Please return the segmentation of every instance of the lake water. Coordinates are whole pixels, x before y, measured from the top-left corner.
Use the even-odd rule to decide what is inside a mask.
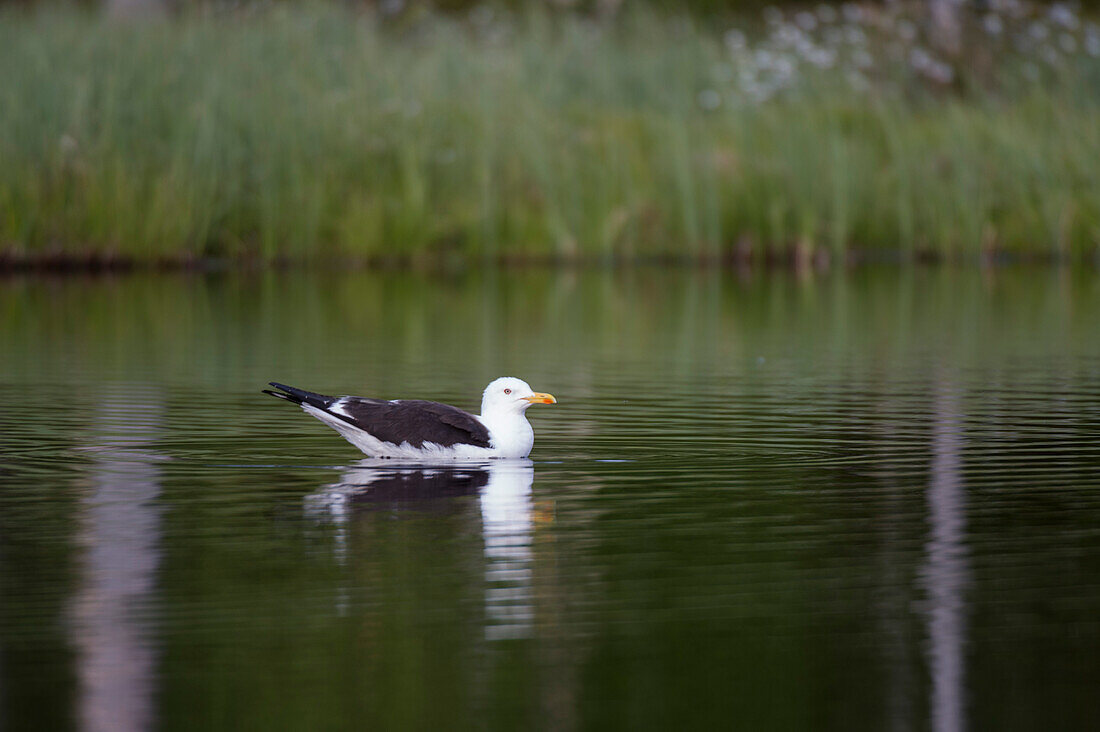
[[[0,685],[0,727],[7,729],[673,729],[960,730],[1096,729],[1100,675],[1100,276],[1057,269],[987,271],[913,268],[823,276],[641,269],[622,272],[511,270],[472,275],[293,273],[0,278]],[[560,402],[530,409],[537,440],[530,461],[434,470],[367,460],[325,425],[259,391],[271,379],[322,392],[437,399],[476,410],[484,384],[499,375],[518,375]]]

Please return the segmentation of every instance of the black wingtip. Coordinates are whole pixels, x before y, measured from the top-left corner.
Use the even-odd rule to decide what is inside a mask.
[[[276,382],[269,382],[269,386],[275,387],[278,391],[267,389],[260,390],[265,394],[292,402],[296,404],[302,404],[302,399],[298,389]]]
[[[286,400],[299,405],[304,403],[319,408],[326,409],[336,398],[307,391],[275,382],[269,382],[269,385],[281,391],[262,390],[263,393]]]
[[[293,403],[300,404],[301,402],[295,399],[291,396],[285,393],[280,392],[266,389],[260,391],[262,393],[285,400]]]

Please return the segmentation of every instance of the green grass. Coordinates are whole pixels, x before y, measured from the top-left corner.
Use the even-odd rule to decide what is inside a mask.
[[[965,77],[949,89],[916,88],[879,80],[867,92],[851,91],[837,71],[822,71],[791,92],[758,104],[727,94],[722,75],[737,71],[718,31],[640,14],[608,29],[583,20],[531,16],[487,29],[437,17],[400,29],[381,26],[370,16],[327,7],[121,24],[70,10],[0,13],[0,253],[17,260],[88,258],[181,262],[213,257],[253,261],[495,261],[501,258],[623,260],[666,256],[705,259],[790,250],[972,258],[991,251],[1074,258],[1093,255],[1100,241],[1100,61],[1090,59],[1043,80],[975,91]],[[708,111],[699,102],[715,88],[722,102]]]

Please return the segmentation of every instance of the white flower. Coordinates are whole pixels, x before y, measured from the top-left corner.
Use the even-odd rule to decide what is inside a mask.
[[[844,28],[844,33],[846,42],[852,45],[863,45],[866,41],[866,34],[860,28],[850,25]]]
[[[1089,35],[1085,37],[1084,45],[1086,53],[1093,57],[1100,57],[1100,35]]]
[[[815,15],[807,11],[801,11],[796,14],[794,20],[795,24],[805,32],[812,32],[817,26],[817,19]]]
[[[911,66],[918,71],[923,72],[935,62],[928,52],[920,47],[914,47],[909,54],[909,61]]]
[[[775,92],[776,88],[767,84],[756,84],[745,88],[745,93],[759,104],[767,101]]]
[[[66,156],[70,156],[78,151],[79,145],[75,137],[66,133],[61,136],[59,140],[59,147],[62,154]]]
[[[404,0],[382,0],[379,6],[379,8],[384,15],[395,15],[401,12],[405,6]]]
[[[1056,3],[1050,7],[1049,16],[1052,22],[1065,28],[1070,29],[1075,29],[1079,26],[1079,21],[1072,8],[1065,4],[1061,3]]]
[[[835,64],[836,58],[836,52],[830,49],[820,48],[814,48],[805,55],[807,61],[817,67],[823,69],[830,68]]]
[[[746,46],[746,35],[740,30],[735,28],[729,30],[724,34],[723,39],[725,45],[729,50],[734,52],[743,50]]]
[[[999,16],[992,14],[986,14],[982,20],[982,24],[985,31],[988,35],[999,36],[1003,31],[1003,22]]]
[[[773,34],[774,39],[778,44],[787,46],[796,44],[805,37],[800,29],[792,25],[785,24],[778,27]]]
[[[942,62],[933,62],[926,71],[927,75],[934,80],[942,84],[949,84],[953,79],[954,74],[953,69],[949,64]]]
[[[1044,41],[1049,35],[1049,28],[1039,21],[1035,21],[1029,25],[1027,32],[1030,38],[1036,41]]]
[[[697,100],[700,107],[705,111],[715,111],[721,104],[721,96],[715,89],[703,89],[697,96]]]

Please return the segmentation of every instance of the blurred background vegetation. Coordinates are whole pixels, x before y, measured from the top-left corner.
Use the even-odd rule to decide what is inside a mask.
[[[630,0],[494,0],[490,2],[483,0],[340,0],[340,4],[350,8],[378,11],[391,16],[410,11],[460,13],[483,7],[515,12],[525,11],[536,5],[553,10],[572,13],[599,14],[607,17],[638,6],[674,13],[690,12],[708,16],[724,14],[735,15],[758,11],[769,6],[803,9],[819,4],[797,0]],[[200,8],[234,9],[249,6],[292,5],[309,4],[301,0],[72,0],[73,5],[129,12],[136,9],[145,9],[157,12],[181,13]],[[1069,3],[1049,0],[1041,5],[1066,5],[1073,8],[1094,8],[1100,5],[1100,0],[1075,0]],[[29,6],[55,4],[41,0],[0,0],[0,4]],[[978,9],[991,9],[1014,5],[997,0],[983,0],[976,4]],[[969,3],[965,0],[953,0],[947,3],[953,10],[963,12]],[[867,4],[871,6],[897,5],[896,0]],[[841,2],[827,2],[821,4],[841,7]],[[937,0],[921,0],[926,5],[934,5]]]
[[[0,262],[7,265],[136,263],[183,264],[215,260],[256,263],[325,262],[438,266],[501,261],[787,261],[805,265],[863,259],[996,259],[1004,257],[1096,261],[1100,254],[1100,28],[1081,6],[1010,1],[767,5],[699,0],[694,2],[434,3],[195,3],[110,0],[78,5],[8,2],[0,15]]]

